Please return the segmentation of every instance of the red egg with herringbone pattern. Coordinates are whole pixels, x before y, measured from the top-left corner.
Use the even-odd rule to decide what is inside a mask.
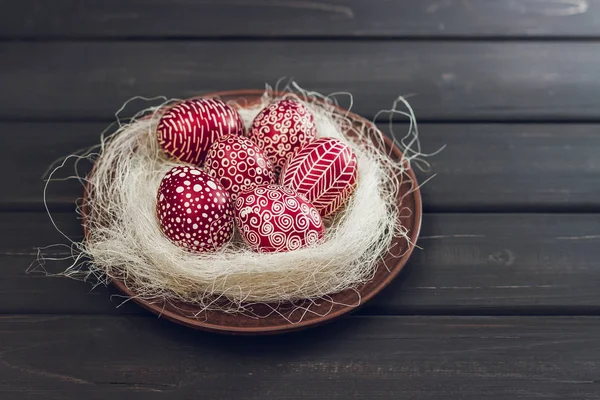
[[[242,118],[235,109],[220,100],[207,98],[205,99],[194,99],[184,101],[172,107],[162,116],[157,127],[158,140],[162,149],[172,157],[180,161],[198,166],[202,165],[207,152],[211,144],[219,138],[228,134],[243,135],[245,130]]]
[[[171,169],[163,178],[160,184],[157,196],[157,214],[162,232],[175,244],[193,252],[208,252],[217,250],[229,241],[233,235],[234,225],[233,207],[228,192],[215,180],[203,171],[191,166],[182,165]]]
[[[310,201],[323,217],[331,216],[337,211],[349,200],[355,189],[357,181],[357,164],[356,157],[350,146],[339,140],[332,138],[320,138],[304,147],[287,163],[281,174],[280,181],[282,185],[293,189]]]
[[[313,116],[303,104],[297,101],[289,99],[284,99],[273,103],[266,107],[256,116],[248,133],[248,137],[256,143],[263,150],[274,166],[276,174],[280,172],[287,161],[292,157],[304,146],[315,139],[317,132]]]

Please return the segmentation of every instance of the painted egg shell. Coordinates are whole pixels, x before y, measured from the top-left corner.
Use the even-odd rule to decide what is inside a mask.
[[[266,107],[256,116],[248,133],[248,137],[258,144],[264,151],[274,165],[276,173],[280,172],[284,165],[299,149],[315,139],[317,132],[313,117],[304,105],[296,101],[288,99],[284,99],[273,103]]]
[[[157,133],[160,146],[168,154],[172,157],[183,162],[201,166],[210,145],[220,137],[229,134],[243,135],[245,131],[243,120],[236,110],[220,100],[207,98],[187,100],[180,103],[169,109],[161,118],[157,127]]]
[[[340,209],[348,200],[354,191],[357,183],[357,164],[356,157],[350,146],[339,140],[332,138],[320,138],[300,150],[286,165],[281,174],[280,181],[282,185],[293,189],[310,201],[323,217],[331,216],[334,212]]]
[[[234,219],[232,205],[228,192],[216,181],[202,170],[189,166],[179,166],[173,168],[165,175],[160,184],[157,197],[157,214],[162,232],[174,243],[193,252],[207,252],[216,250],[228,242],[232,238],[234,227]]]
[[[250,188],[257,185],[275,183],[275,176],[272,164],[262,151],[254,142],[247,138],[236,135],[226,135],[212,144],[206,156],[204,168],[209,175],[218,180],[225,189],[229,191],[232,201],[236,200],[239,192]]]
[[[240,193],[235,203],[235,217],[238,228],[245,242],[253,249],[260,252],[281,252],[295,250],[315,244],[323,237],[324,224],[317,210],[307,201],[291,189],[276,185],[261,185]]]

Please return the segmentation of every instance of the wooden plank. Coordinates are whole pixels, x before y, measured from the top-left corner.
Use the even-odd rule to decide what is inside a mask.
[[[145,38],[237,37],[241,36],[262,37],[442,37],[544,37],[548,36],[581,37],[598,37],[597,27],[600,22],[600,0],[547,1],[525,0],[503,2],[494,0],[461,1],[455,0],[390,1],[380,0],[330,0],[326,2],[306,1],[301,2],[262,0],[247,2],[236,0],[183,1],[137,0],[101,0],[81,2],[74,0],[45,1],[41,0],[27,0],[18,2],[1,0],[0,7],[5,10],[0,16],[0,38],[116,38],[120,37]]]
[[[421,124],[420,137],[424,152],[432,152],[447,144],[446,150],[426,160],[431,163],[431,172],[418,174],[422,182],[433,173],[438,175],[422,188],[425,210],[438,212],[453,211],[471,212],[476,211],[599,211],[600,183],[600,135],[596,124],[516,124]],[[0,199],[0,210],[42,210],[43,174],[53,162],[63,156],[98,143],[100,134],[108,124],[104,123],[0,123],[0,172],[5,186],[10,188]],[[74,201],[82,194],[82,187],[75,181],[51,183],[47,199],[52,209],[69,210],[74,209]],[[70,162],[56,177],[66,177],[74,173],[74,162]],[[398,123],[393,130],[398,140],[402,137],[406,127]],[[85,161],[80,164],[82,174],[90,167]],[[382,124],[380,128],[389,133],[388,125]]]
[[[212,91],[247,88],[263,88],[266,81],[274,85],[279,77],[293,77],[304,87],[324,93],[347,91],[355,96],[355,111],[370,118],[382,109],[389,108],[396,96],[415,94],[410,100],[420,120],[597,120],[600,116],[600,82],[596,67],[600,61],[600,42],[447,42],[425,41],[410,42],[388,41],[234,41],[36,42],[9,42],[0,42],[0,87],[0,119],[112,119],[116,110],[128,99],[137,95],[153,96],[188,97]]]
[[[600,214],[551,214],[425,214],[420,245],[423,249],[415,251],[407,267],[396,281],[364,309],[363,313],[390,314],[471,314],[475,313],[496,314],[516,313],[523,314],[600,314],[600,265],[596,262],[600,257]],[[137,313],[142,311],[133,306],[115,311],[122,299],[109,299],[115,291],[98,288],[89,293],[92,285],[61,278],[49,278],[36,274],[25,274],[26,270],[36,257],[36,247],[68,242],[55,232],[44,213],[3,213],[0,222],[0,313]],[[63,213],[56,216],[57,225],[71,237],[81,238],[81,229],[74,213]],[[64,257],[70,255],[70,248],[49,248],[43,252],[50,257]],[[69,267],[70,261],[46,263],[47,271],[56,273]]]
[[[424,151],[433,151],[446,145],[445,149],[437,155],[425,159],[431,163],[430,172],[437,175],[422,187],[422,191],[425,208],[430,211],[451,211],[472,212],[485,211],[554,212],[577,211],[600,212],[598,200],[600,196],[600,162],[596,156],[600,151],[600,138],[597,125],[565,124],[544,125],[540,124],[447,125],[421,124],[420,136]],[[418,178],[422,181],[431,174],[421,173]]]
[[[62,162],[61,158],[85,148],[99,144],[101,132],[110,124],[104,123],[10,123],[0,123],[0,174],[5,187],[12,189],[4,191],[0,203],[0,209],[9,210],[43,210],[43,195],[46,177],[51,170],[54,162]],[[54,177],[58,180],[48,185],[47,202],[54,209],[62,209],[75,210],[75,200],[83,195],[83,186],[74,179],[63,181],[57,181],[75,175],[76,159],[71,159]],[[83,177],[90,169],[90,162],[78,162],[81,167],[79,174]]]
[[[210,398],[278,399],[369,398],[386,399],[411,398],[427,400],[444,397],[478,400],[557,398],[578,400],[597,399],[600,395],[598,353],[600,349],[600,319],[592,317],[352,317],[310,332],[274,337],[243,338],[203,334],[150,318],[130,317],[48,316],[5,316],[0,321],[0,397],[14,399],[149,399]]]

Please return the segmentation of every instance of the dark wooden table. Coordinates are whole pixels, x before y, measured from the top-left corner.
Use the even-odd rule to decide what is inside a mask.
[[[567,0],[277,1],[57,0],[0,0],[0,236],[0,399],[441,399],[600,399],[600,0]],[[56,158],[95,143],[123,101],[135,95],[187,97],[215,90],[258,88],[283,76],[292,77],[305,87],[323,92],[348,91],[355,95],[355,111],[369,118],[390,105],[398,94],[408,94],[420,121],[423,150],[432,151],[447,143],[447,149],[430,161],[437,176],[422,189],[425,210],[421,246],[400,278],[360,312],[318,329],[275,337],[225,337],[178,327],[147,312],[114,296],[114,290],[65,279],[25,273],[39,246],[67,242],[51,227],[42,204],[42,174]],[[75,238],[82,235],[73,207],[81,187],[69,181],[52,185],[47,199],[60,227]],[[69,260],[47,264],[52,273],[68,267]],[[66,248],[45,250],[47,255],[68,256]],[[126,113],[144,105],[134,102]]]

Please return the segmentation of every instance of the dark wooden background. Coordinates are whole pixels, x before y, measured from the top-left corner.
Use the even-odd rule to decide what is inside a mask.
[[[358,0],[293,1],[277,0],[168,1],[164,0],[0,0],[0,293],[0,399],[442,399],[600,399],[600,0],[420,0],[410,1]],[[423,188],[425,214],[420,246],[400,278],[358,313],[321,328],[277,337],[227,337],[188,330],[158,318],[116,297],[112,289],[25,272],[40,246],[65,242],[50,225],[42,204],[42,174],[54,159],[95,143],[122,103],[134,95],[185,97],[216,90],[262,87],[284,76],[295,78],[304,87],[322,92],[349,91],[355,95],[355,111],[369,118],[390,104],[398,94],[408,94],[421,123],[421,141],[426,152],[447,144],[447,150],[430,160],[436,177]],[[74,237],[82,236],[73,205],[82,188],[69,182],[52,185],[47,199],[60,227]],[[58,258],[69,254],[59,247],[45,252]],[[47,265],[54,272],[68,267],[67,261]],[[126,112],[144,106],[135,102]],[[398,120],[397,133],[406,126]]]

